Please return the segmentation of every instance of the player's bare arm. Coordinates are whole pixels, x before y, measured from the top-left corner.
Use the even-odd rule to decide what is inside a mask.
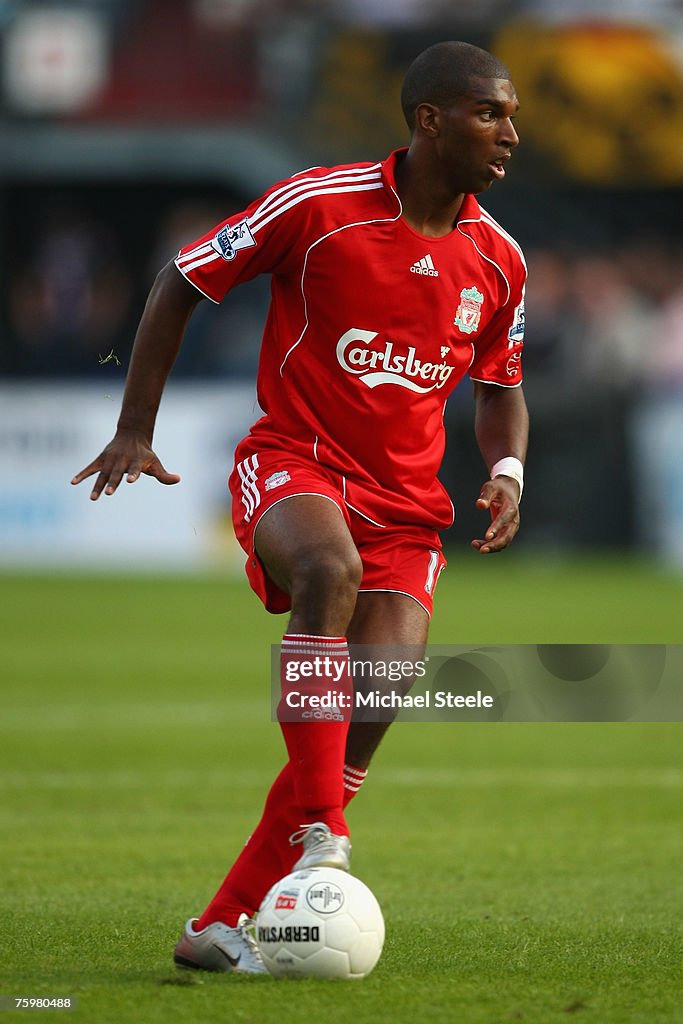
[[[186,281],[172,262],[161,270],[150,292],[136,335],[116,435],[97,457],[71,480],[75,485],[97,473],[97,477],[90,495],[91,500],[97,500],[103,491],[110,496],[115,492],[125,474],[128,483],[134,483],[142,473],[151,476],[164,484],[176,484],[181,477],[166,470],[152,449],[152,439],[157,412],[165,384],[179,350],[188,321],[201,296],[200,292]]]
[[[508,457],[517,458],[523,465],[526,454],[528,437],[528,414],[522,388],[506,388],[493,384],[474,382],[474,394],[476,407],[475,420],[475,435],[484,459],[490,470],[499,460]],[[519,484],[513,477],[502,475],[484,483],[476,503],[478,508],[490,511],[491,522],[483,539],[474,539],[471,546],[483,554],[497,552],[507,547],[518,531],[520,523],[519,502],[521,496]]]

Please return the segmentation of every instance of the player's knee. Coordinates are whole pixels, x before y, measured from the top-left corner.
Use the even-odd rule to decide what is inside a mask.
[[[352,609],[355,603],[362,576],[362,565],[360,557],[355,549],[349,552],[319,551],[311,551],[299,559],[292,589],[293,605],[313,601],[318,607],[326,605],[347,605]]]

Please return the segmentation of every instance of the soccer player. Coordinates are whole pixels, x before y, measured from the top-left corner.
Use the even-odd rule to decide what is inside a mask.
[[[124,476],[130,484],[144,473],[167,485],[179,482],[152,451],[153,429],[161,395],[193,309],[202,298],[219,303],[232,288],[262,272],[272,275],[272,299],[262,342],[257,393],[264,414],[237,447],[230,483],[236,534],[246,552],[249,582],[270,612],[291,611],[281,658],[329,658],[344,686],[350,685],[348,644],[425,644],[435,585],[445,563],[437,531],[452,524],[453,507],[437,476],[444,449],[443,409],[448,395],[467,372],[474,383],[476,437],[489,473],[475,504],[490,513],[490,526],[471,545],[484,555],[505,549],[517,532],[528,424],[521,384],[525,266],[520,248],[473,197],[505,177],[505,165],[519,141],[513,123],[518,103],[508,70],[488,52],[462,42],[442,42],[422,52],[410,66],[402,90],[402,105],[411,134],[411,143],[382,162],[309,169],[275,185],[246,209],[187,246],[158,274],[137,331],[116,437],[72,482],[97,474],[90,498],[114,494]],[[357,792],[388,723],[351,722],[340,712],[333,721],[291,721],[280,715],[288,760],[269,792],[260,822],[202,916],[188,921],[174,956],[178,964],[210,970],[256,972],[264,970],[248,924],[270,885],[295,867],[329,866],[349,870],[351,846],[343,808]]]

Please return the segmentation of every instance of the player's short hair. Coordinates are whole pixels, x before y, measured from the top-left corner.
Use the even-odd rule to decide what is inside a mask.
[[[418,55],[408,69],[403,84],[401,95],[401,103],[405,119],[411,131],[415,129],[415,109],[422,103],[431,103],[437,106],[443,106],[468,93],[471,79],[475,77],[511,80],[510,72],[500,60],[487,51],[468,43],[459,41],[444,41],[431,46]]]

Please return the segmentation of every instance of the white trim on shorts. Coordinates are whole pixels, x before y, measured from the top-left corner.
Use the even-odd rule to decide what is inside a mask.
[[[407,592],[391,588],[359,588],[358,593],[380,592],[389,593],[394,593],[411,598],[413,600],[426,612],[428,619],[431,619],[432,615],[428,608],[416,597],[412,594]]]
[[[440,572],[443,567],[440,564],[442,556],[440,551],[436,549],[430,549],[430,556],[427,574],[424,585],[424,591],[432,597],[439,578]]]
[[[370,517],[362,512],[354,506],[349,503],[345,496],[344,500],[347,507],[349,509],[360,517],[364,519],[372,525],[383,529],[387,529],[386,524],[382,524],[374,520]]]

